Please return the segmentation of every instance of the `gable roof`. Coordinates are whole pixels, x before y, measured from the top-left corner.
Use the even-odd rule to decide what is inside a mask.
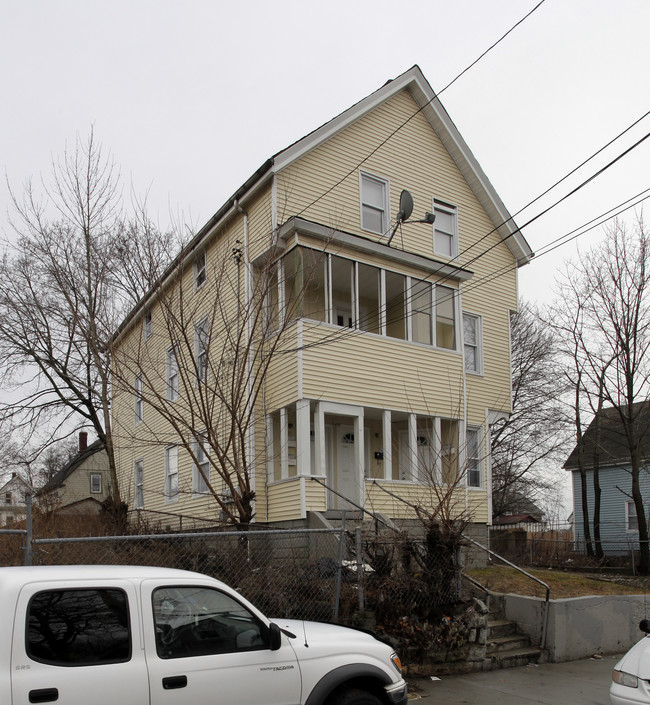
[[[620,412],[618,407],[608,407],[603,409],[594,417],[583,436],[583,442],[584,464],[585,468],[594,468],[594,454],[597,450],[599,456],[599,467],[605,467],[615,465],[629,464],[630,458],[625,431]],[[650,404],[646,402],[640,402],[632,405],[632,415],[634,420],[635,430],[638,435],[642,459],[650,459]],[[568,470],[579,470],[579,453],[577,444],[562,467]],[[624,406],[619,409],[626,410],[628,406]]]
[[[534,255],[529,245],[440,101],[418,66],[414,66],[327,122],[269,158],[249,177],[200,229],[174,260],[162,276],[161,281],[165,280],[180,262],[190,259],[208,236],[238,212],[242,201],[252,195],[276,174],[403,90],[408,90],[421,111],[441,141],[479,202],[488,215],[502,239],[510,250],[518,266],[526,265]],[[127,329],[139,310],[144,306],[155,286],[132,310],[119,327],[113,337],[114,342]]]
[[[104,450],[104,445],[99,439],[75,456],[60,470],[38,491],[39,495],[48,493],[62,486],[66,479],[89,458],[95,454]]]

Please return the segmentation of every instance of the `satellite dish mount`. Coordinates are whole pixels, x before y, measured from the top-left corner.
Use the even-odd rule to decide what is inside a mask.
[[[427,212],[422,220],[410,221],[408,220],[412,214],[414,205],[412,195],[406,190],[402,190],[400,197],[399,210],[396,216],[396,223],[387,242],[389,247],[398,227],[402,224],[407,222],[412,223],[422,223],[433,224],[435,220],[435,214]]]

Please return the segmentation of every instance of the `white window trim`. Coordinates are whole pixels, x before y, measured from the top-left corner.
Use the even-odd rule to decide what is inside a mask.
[[[141,458],[134,461],[134,492],[133,509],[144,509],[144,460]],[[140,472],[140,481],[138,481],[138,472]]]
[[[465,347],[466,345],[464,337],[464,322],[465,316],[473,318],[476,322],[476,369],[472,370],[464,367],[466,373],[481,376],[484,374],[483,359],[483,336],[482,338],[483,329],[482,316],[469,311],[463,311],[461,318],[461,332],[463,339],[462,343],[463,353],[463,365],[465,365],[464,356]]]
[[[172,402],[178,398],[178,365],[174,348],[173,345],[166,350],[165,368],[166,390],[166,400]],[[175,386],[172,381],[172,369],[175,369]]]
[[[144,403],[142,395],[143,389],[143,381],[141,375],[137,375],[134,379],[134,425],[136,426],[143,422],[144,418]]]
[[[206,482],[201,475],[197,463],[193,461],[192,466],[193,464],[192,482],[193,496],[198,497],[204,497],[210,493],[209,489],[206,485],[205,489],[199,489],[200,486]],[[209,481],[210,477],[210,472],[209,449],[205,440],[205,430],[197,435],[193,442],[193,450],[196,457],[201,450],[199,437],[203,437],[203,444],[204,464],[207,465],[207,470],[206,474]]]
[[[164,500],[166,504],[178,501],[179,493],[179,480],[178,457],[178,445],[170,445],[165,448],[164,453],[164,469],[165,473],[164,484]],[[171,494],[171,484],[170,479],[175,473],[178,487],[175,494]],[[175,453],[175,468],[172,467],[171,460],[172,453]],[[173,468],[174,472],[170,472]]]
[[[101,473],[90,473],[90,492],[93,494],[101,494],[102,490],[102,477]],[[98,480],[99,485],[99,489],[93,489],[93,480]]]
[[[201,249],[199,253],[195,256],[193,263],[193,268],[194,290],[197,291],[207,282],[207,255],[205,249]]]
[[[434,198],[433,201],[433,211],[435,215],[437,211],[446,213],[452,216],[452,233],[445,233],[451,235],[451,254],[443,253],[439,252],[436,248],[436,223],[433,224],[433,246],[434,254],[450,259],[452,259],[458,256],[458,209],[456,206]]]
[[[476,425],[468,424],[466,426],[464,448],[464,457],[463,464],[465,468],[465,483],[468,489],[473,490],[480,490],[484,489],[485,483],[485,476],[482,449],[484,446],[484,440],[481,427]],[[468,437],[469,432],[476,433],[477,441],[477,467],[479,475],[479,485],[470,485],[470,477],[469,456],[467,451],[469,447]]]
[[[389,180],[366,171],[359,170],[359,191],[360,213],[360,226],[362,230],[383,236],[387,235],[390,228],[390,193]],[[376,230],[364,227],[363,220],[363,210],[365,203],[363,197],[363,186],[364,178],[375,182],[382,186],[384,199],[383,219],[384,223],[381,231]]]
[[[636,518],[636,509],[635,504],[633,500],[626,500],[624,505],[625,513],[625,522],[626,532],[631,533],[638,534],[638,518],[637,521],[637,528],[630,528],[630,524],[629,521],[630,517],[629,512],[629,508],[630,506],[634,507],[635,516]]]

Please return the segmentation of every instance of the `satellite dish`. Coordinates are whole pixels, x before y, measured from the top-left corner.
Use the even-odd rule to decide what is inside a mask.
[[[406,221],[411,216],[414,206],[413,199],[410,193],[406,190],[402,190],[400,197],[399,207],[400,209],[397,215],[397,221],[402,222]]]

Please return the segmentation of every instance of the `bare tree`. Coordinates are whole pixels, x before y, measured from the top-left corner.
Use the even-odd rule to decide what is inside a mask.
[[[650,570],[650,551],[648,543],[648,525],[639,480],[643,454],[643,440],[648,431],[645,407],[649,395],[648,376],[650,372],[648,349],[650,342],[650,318],[648,310],[648,295],[650,246],[642,218],[638,218],[632,231],[623,222],[617,222],[607,231],[605,242],[581,256],[576,265],[569,265],[558,290],[561,299],[552,312],[556,321],[561,321],[565,340],[573,341],[563,351],[567,360],[566,377],[572,385],[576,448],[573,455],[582,479],[582,500],[585,536],[591,553],[586,480],[588,470],[592,470],[594,483],[594,512],[593,523],[597,557],[603,556],[600,538],[600,494],[599,471],[601,462],[600,419],[606,403],[616,410],[619,422],[618,426],[630,468],[630,489],[622,489],[634,502],[637,514],[640,546],[640,571],[646,575]],[[594,418],[591,428],[590,455],[586,454],[582,417],[585,413]]]
[[[519,311],[511,314],[512,382],[512,413],[507,420],[495,425],[492,430],[492,473],[493,515],[516,511],[527,501],[537,504],[557,482],[548,475],[549,468],[557,459],[565,441],[560,404],[562,385],[558,383],[558,376],[555,364],[557,352],[556,339],[552,330],[542,319],[533,305],[521,301]]]
[[[9,421],[31,441],[43,447],[84,427],[91,427],[107,450],[113,481],[115,503],[119,501],[109,405],[110,385],[110,337],[122,316],[142,296],[149,282],[166,262],[161,256],[149,277],[136,281],[124,267],[120,252],[133,247],[132,238],[163,240],[152,228],[142,233],[143,215],[127,219],[122,211],[119,176],[110,158],[105,156],[91,131],[85,144],[78,138],[74,149],[52,164],[51,180],[38,191],[28,181],[21,196],[10,189],[13,206],[12,223],[17,235],[16,243],[7,243],[0,269],[0,353],[4,362],[0,383],[10,390],[10,401],[0,404],[0,418]]]
[[[156,284],[139,310],[140,317],[125,324],[113,341],[115,363],[113,373],[116,394],[132,399],[136,389],[144,411],[142,421],[134,431],[121,428],[122,445],[133,444],[167,446],[172,443],[188,452],[194,467],[192,487],[168,483],[164,490],[167,497],[188,493],[201,493],[213,499],[216,517],[238,528],[246,530],[254,516],[255,493],[252,476],[255,463],[266,463],[264,443],[253,443],[253,434],[261,430],[255,419],[264,417],[264,381],[278,356],[297,353],[299,347],[293,323],[310,306],[309,289],[314,272],[323,267],[323,257],[309,255],[309,251],[292,252],[300,261],[284,283],[285,298],[281,314],[278,302],[278,264],[271,261],[249,265],[240,240],[223,237],[212,250],[208,267],[204,247],[189,247],[178,256],[174,266]],[[143,331],[143,315],[156,332],[150,338]]]

